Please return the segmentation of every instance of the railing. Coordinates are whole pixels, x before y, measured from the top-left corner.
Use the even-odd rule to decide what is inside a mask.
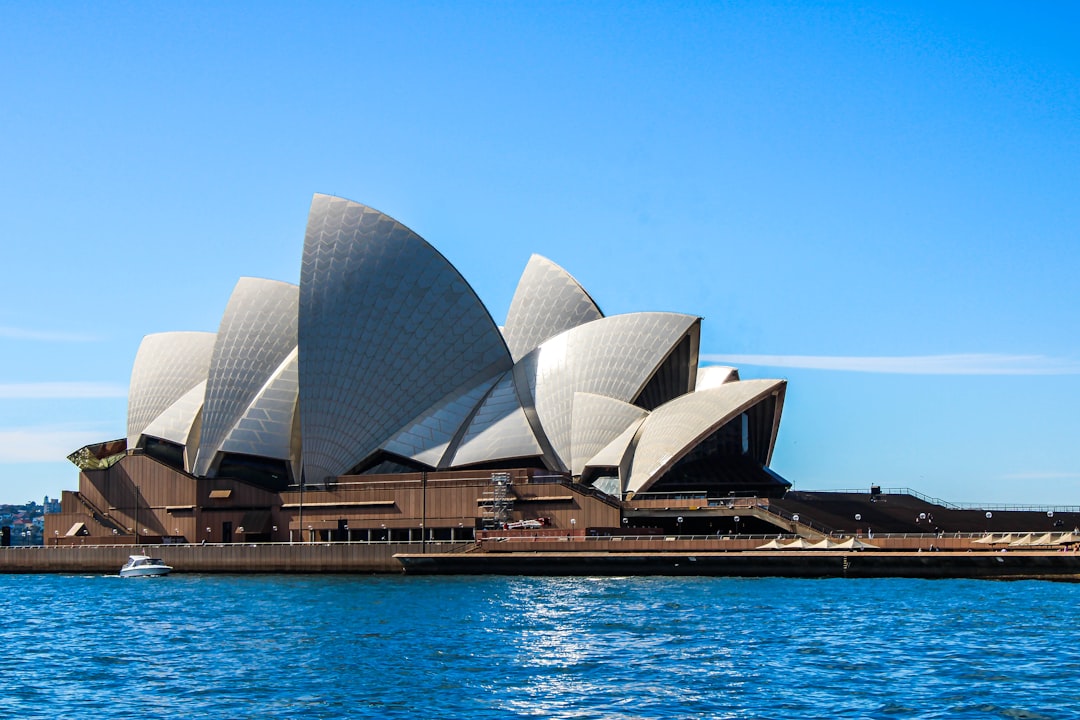
[[[758,493],[751,491],[732,492],[724,495],[710,495],[705,491],[667,491],[661,492],[647,491],[645,492],[628,492],[623,496],[633,496],[628,499],[670,499],[709,500],[715,502],[725,502],[730,500],[747,499],[754,499],[760,497]]]
[[[558,474],[534,474],[528,481],[529,484],[561,484],[565,483],[569,484],[571,481],[566,475]]]
[[[672,534],[627,535],[565,535],[531,536],[493,535],[484,538],[475,544],[480,545],[495,542],[522,542],[526,543],[547,542],[602,542],[637,541],[662,542],[683,541],[729,543],[735,541],[759,541],[766,542],[772,540],[786,541],[800,539],[800,535],[789,533],[745,533],[724,535],[710,534],[706,535]],[[1001,533],[969,532],[950,532],[928,533],[905,532],[901,533],[866,533],[834,531],[825,535],[831,539],[853,538],[865,540],[871,543],[880,540],[910,540],[931,541],[939,539],[974,540]],[[1062,536],[1066,533],[1054,533]]]
[[[642,500],[689,500],[706,501],[710,500],[705,492],[639,492],[637,493],[626,493],[623,498],[625,501]],[[723,501],[728,498],[713,498],[718,501]]]
[[[753,541],[764,543],[772,540],[787,541],[799,539],[800,535],[789,533],[745,533],[741,534],[702,534],[590,535],[523,536],[500,535],[487,537],[482,540],[398,541],[375,540],[369,541],[263,542],[203,543],[70,544],[57,546],[47,545],[23,545],[0,548],[0,552],[27,553],[44,552],[113,549],[133,552],[137,549],[157,548],[162,550],[193,549],[201,547],[258,549],[289,546],[298,547],[364,546],[374,547],[388,545],[426,547],[429,552],[464,553],[475,551],[484,545],[507,542],[518,543],[560,542],[583,543],[641,542],[662,543],[681,541],[715,544],[718,548]],[[872,543],[883,540],[908,540],[930,542],[938,539],[975,540],[987,537],[986,532],[896,533],[879,533],[865,534],[836,532],[827,535],[834,540],[853,537]],[[1049,546],[1025,545],[1008,547],[1035,550]],[[1000,551],[1000,547],[988,545],[983,549]]]
[[[613,507],[622,507],[618,497],[606,493],[591,485],[582,485],[573,483],[565,480],[562,484],[571,488],[575,488],[587,496],[592,497]]]
[[[27,545],[12,545],[9,549],[16,549],[93,548],[169,548],[218,547],[261,547],[284,546],[332,546],[363,545],[378,546],[382,545],[451,546],[460,551],[476,544],[474,540],[469,539],[455,540],[384,540],[346,540],[301,542],[302,541],[262,541],[258,542],[240,541],[228,543],[215,542],[157,543],[142,542],[108,543],[71,543]]]
[[[326,492],[338,487],[390,485],[398,484],[413,485],[425,482],[419,477],[421,470],[404,474],[399,478],[392,477],[395,474],[379,475],[379,479],[341,480],[335,479],[324,482],[305,482],[303,486],[304,492]],[[428,478],[427,484],[473,482],[490,483],[492,472],[507,472],[505,471],[484,471],[477,475],[465,475],[446,478]],[[573,484],[569,476],[558,474],[536,474],[529,478],[520,480],[515,484],[547,484],[558,483]],[[297,482],[286,486],[281,492],[300,492],[301,486]],[[345,477],[361,477],[359,476],[341,476]]]
[[[664,542],[679,541],[683,540],[729,542],[733,540],[749,540],[760,539],[765,541],[779,537],[787,537],[794,538],[798,535],[779,535],[775,533],[770,534],[704,535],[656,534],[638,535],[621,534],[617,535],[569,535],[533,535],[523,536],[501,535],[492,535],[484,538],[477,544],[486,544],[494,542],[587,542],[596,543],[600,542],[639,541]]]
[[[927,503],[953,510],[973,511],[984,510],[1044,512],[1080,512],[1080,506],[1072,505],[1054,505],[1003,503],[992,504],[982,503],[954,503],[930,496],[910,488],[881,488],[880,495],[908,495]],[[876,492],[872,493],[866,488],[858,489],[801,490],[798,492],[874,495],[880,494]]]
[[[127,528],[125,527],[108,513],[101,510],[81,492],[74,492],[75,497],[82,503],[84,507],[90,511],[92,517],[100,524],[120,532],[127,533]]]
[[[617,535],[562,535],[540,536],[523,536],[495,535],[484,538],[477,544],[485,544],[493,542],[587,542],[596,543],[603,542],[638,541],[661,542],[686,541],[728,543],[735,541],[756,541],[766,542],[773,539],[786,540],[798,539],[800,535],[788,533],[750,533],[721,535],[713,534],[701,535],[679,534]],[[927,539],[937,537],[928,533]],[[842,537],[838,534],[831,537]]]
[[[646,535],[589,536],[575,535],[547,536],[493,536],[483,539],[478,545],[507,542],[520,543],[563,542],[607,543],[616,542],[643,542],[658,543],[680,541],[715,543],[720,546],[736,542],[754,541],[764,543],[773,540],[785,541],[798,540],[801,536],[789,533],[754,533],[756,534],[700,535],[680,535],[676,534]],[[850,533],[834,533],[826,536],[834,540],[852,537],[864,539],[869,543],[881,539],[906,539],[930,541],[943,538],[974,539],[984,537],[985,533],[967,533],[938,535],[931,533],[887,533],[860,536]]]
[[[622,503],[631,505],[638,502],[681,502],[694,503],[695,507],[705,508],[710,507],[714,508],[723,507],[734,509],[761,507],[765,508],[770,500],[754,495],[710,496],[703,492],[685,492],[655,493],[648,492],[644,493],[627,493]]]
[[[957,504],[930,496],[910,488],[879,488],[875,485],[873,490],[862,488],[853,489],[849,488],[821,490],[801,490],[797,492],[839,494],[869,495],[873,496],[884,495],[906,495],[911,496],[926,503],[954,510],[965,509],[981,509],[979,508],[964,508]]]
[[[449,552],[454,553],[467,553],[479,547],[479,543],[475,541],[470,540],[468,541],[452,541],[452,547]]]
[[[833,528],[822,523],[807,518],[803,518],[801,514],[789,512],[779,507],[765,506],[761,506],[761,509],[770,514],[779,517],[783,520],[803,525],[823,534],[832,535],[838,532]],[[799,515],[797,520],[795,515]]]

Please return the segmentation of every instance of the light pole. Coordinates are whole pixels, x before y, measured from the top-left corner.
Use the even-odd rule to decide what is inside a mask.
[[[677,534],[681,536],[681,529],[684,519],[681,515],[676,518],[677,526]]]
[[[135,543],[137,545],[139,540],[138,535],[139,506],[138,499],[138,494],[139,494],[137,481],[134,485],[134,496],[133,496],[134,512]]]
[[[305,484],[305,478],[302,472],[299,483],[299,508],[297,529],[301,539],[301,543],[303,543],[303,524],[304,520],[303,515],[304,488]],[[291,526],[290,528],[290,543],[292,539]]]
[[[859,513],[854,514],[854,518],[856,522],[857,523],[861,522],[862,518],[861,514]],[[857,534],[861,534],[859,529],[860,528],[856,527],[856,532]]]
[[[987,531],[989,534],[990,528],[990,520],[991,520],[993,516],[992,512],[988,511],[985,513],[985,517],[987,521]]]
[[[733,518],[735,526],[735,535],[738,536],[739,534],[739,528],[740,516],[737,515],[733,517]]]

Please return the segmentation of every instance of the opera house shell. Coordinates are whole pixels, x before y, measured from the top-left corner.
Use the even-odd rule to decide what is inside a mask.
[[[785,483],[767,470],[776,439],[786,383],[781,380],[741,380],[734,368],[698,367],[699,316],[648,311],[607,317],[577,280],[553,262],[534,254],[524,270],[502,329],[498,327],[469,284],[435,248],[395,219],[363,205],[336,197],[315,195],[308,218],[300,285],[243,277],[236,286],[216,334],[181,332],[146,336],[136,356],[130,388],[127,442],[199,476],[236,475],[275,490],[303,480],[314,485],[345,475],[471,468],[536,467],[567,474],[614,494]]]
[[[501,328],[455,267],[429,243],[396,220],[369,207],[337,197],[315,195],[308,216],[299,285],[244,277],[236,285],[216,333],[174,332],[145,336],[135,358],[130,387],[126,439],[87,447],[70,456],[84,470],[106,468],[123,456],[142,455],[190,479],[229,478],[264,493],[255,504],[302,486],[313,492],[349,478],[406,476],[414,473],[491,472],[513,469],[544,473],[615,499],[658,493],[702,492],[712,497],[737,493],[780,496],[790,484],[769,470],[787,386],[784,380],[742,380],[735,368],[698,366],[701,317],[667,312],[638,312],[606,317],[589,293],[564,269],[537,254],[528,260]],[[95,494],[100,504],[121,505],[105,496],[116,489]]]

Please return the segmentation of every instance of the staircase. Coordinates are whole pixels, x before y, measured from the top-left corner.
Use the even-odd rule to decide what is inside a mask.
[[[106,529],[114,531],[120,535],[126,535],[130,534],[126,527],[107,513],[102,511],[82,493],[77,491],[73,493],[80,502],[97,523]]]

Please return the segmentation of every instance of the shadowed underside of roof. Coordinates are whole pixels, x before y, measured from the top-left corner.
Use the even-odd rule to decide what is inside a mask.
[[[630,492],[648,491],[671,471],[679,461],[688,458],[677,473],[665,482],[666,486],[695,487],[700,483],[724,463],[740,466],[750,463],[758,467],[767,466],[775,441],[786,382],[781,380],[749,380],[724,384],[718,387],[687,394],[659,408],[646,418],[635,438],[632,459],[626,479],[626,490]]]

